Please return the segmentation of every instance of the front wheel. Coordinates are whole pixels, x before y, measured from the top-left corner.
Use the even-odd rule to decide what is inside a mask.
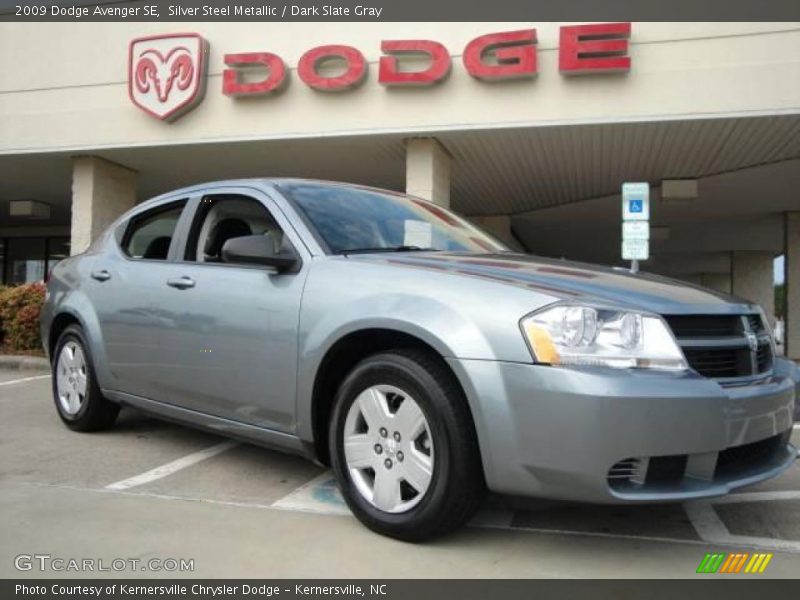
[[[398,350],[373,356],[364,360],[348,375],[337,395],[330,435],[332,465],[344,497],[353,513],[368,527],[380,533],[408,541],[419,541],[444,534],[464,524],[480,506],[484,489],[479,453],[473,423],[462,392],[445,366],[425,352],[414,350]]]

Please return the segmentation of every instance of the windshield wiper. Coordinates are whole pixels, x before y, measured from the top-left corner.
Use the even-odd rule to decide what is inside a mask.
[[[401,245],[403,246],[383,247],[371,247],[350,249],[338,251],[338,254],[352,254],[367,253],[390,252],[408,252],[431,251],[438,251],[438,249],[430,247],[423,247],[412,245]]]

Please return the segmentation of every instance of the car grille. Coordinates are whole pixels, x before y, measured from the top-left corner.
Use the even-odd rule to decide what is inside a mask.
[[[665,318],[682,349],[690,367],[700,374],[710,378],[726,379],[756,376],[771,371],[773,358],[771,341],[760,314],[748,314],[746,315],[669,315]]]

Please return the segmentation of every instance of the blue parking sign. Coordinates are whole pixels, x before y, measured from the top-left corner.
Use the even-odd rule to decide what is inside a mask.
[[[650,193],[648,182],[625,182],[622,186],[622,196],[621,200],[622,216],[623,221],[648,221],[650,217],[649,199]]]

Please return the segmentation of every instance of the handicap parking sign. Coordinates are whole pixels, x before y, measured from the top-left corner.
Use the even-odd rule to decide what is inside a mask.
[[[622,215],[623,221],[649,221],[649,184],[645,182],[628,182],[623,184],[622,189]]]

